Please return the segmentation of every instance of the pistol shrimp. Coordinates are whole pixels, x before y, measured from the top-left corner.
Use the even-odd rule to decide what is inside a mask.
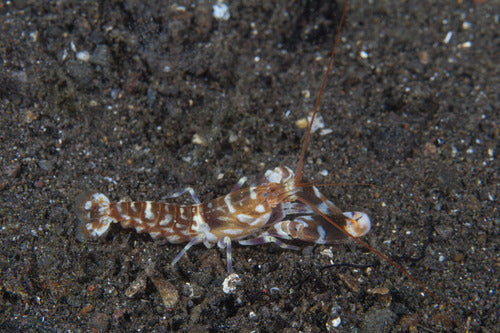
[[[228,273],[233,273],[232,256],[232,242],[236,241],[241,245],[258,245],[268,243],[273,243],[284,249],[299,249],[294,245],[288,244],[282,240],[299,240],[307,243],[324,244],[331,244],[346,238],[351,238],[395,267],[408,277],[441,304],[443,303],[421,283],[403,268],[359,239],[370,231],[371,223],[367,214],[360,212],[343,212],[320,192],[317,187],[305,183],[302,179],[305,153],[320,100],[332,62],[340,32],[339,28],[320,90],[304,141],[296,170],[283,166],[267,171],[256,185],[243,188],[244,178],[239,182],[231,193],[204,203],[200,202],[190,187],[171,196],[171,198],[187,193],[191,194],[195,205],[180,205],[162,202],[142,201],[125,201],[111,202],[105,194],[94,192],[81,195],[76,204],[80,221],[79,234],[88,237],[99,237],[105,235],[112,223],[118,223],[124,228],[133,228],[139,233],[148,233],[154,239],[164,239],[173,244],[187,243],[173,260],[171,265],[175,265],[192,246],[202,243],[209,249],[215,245],[226,250],[227,269]],[[346,1],[340,23],[342,27],[348,2]]]

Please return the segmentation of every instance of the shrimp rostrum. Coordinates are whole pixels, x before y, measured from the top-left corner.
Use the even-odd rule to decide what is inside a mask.
[[[155,239],[165,239],[172,244],[187,243],[177,256],[172,261],[173,266],[193,245],[202,243],[209,248],[216,244],[221,248],[226,248],[228,273],[232,272],[231,242],[236,241],[242,245],[257,245],[267,243],[274,243],[284,249],[297,249],[299,247],[282,242],[282,240],[297,240],[311,243],[324,244],[333,243],[348,236],[361,237],[370,230],[370,220],[366,214],[359,212],[349,212],[343,213],[314,186],[296,186],[293,171],[287,167],[278,167],[273,170],[268,170],[263,178],[257,185],[239,189],[205,203],[199,203],[194,193],[192,198],[198,203],[191,205],[180,205],[161,202],[143,201],[124,201],[112,202],[102,193],[92,193],[81,196],[77,204],[80,219],[82,223],[79,230],[82,235],[90,237],[97,237],[105,234],[112,223],[118,223],[125,228],[132,228],[141,233],[148,233]]]

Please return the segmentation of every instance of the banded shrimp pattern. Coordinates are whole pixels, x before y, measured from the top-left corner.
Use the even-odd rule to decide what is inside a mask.
[[[231,239],[238,240],[241,245],[258,245],[266,243],[273,243],[285,249],[299,249],[295,246],[286,244],[278,239],[297,240],[321,244],[331,243],[348,236],[354,239],[365,235],[370,229],[370,220],[364,212],[342,212],[315,187],[302,185],[302,175],[306,150],[328,73],[331,67],[340,31],[338,30],[328,66],[312,117],[307,131],[295,174],[289,167],[280,167],[266,172],[263,180],[255,186],[242,189],[243,181],[239,182],[232,193],[202,205],[190,187],[181,193],[190,192],[196,205],[186,206],[151,201],[137,202],[128,201],[112,202],[102,193],[92,193],[80,196],[76,205],[81,224],[79,231],[81,235],[95,237],[105,234],[112,223],[118,223],[127,228],[134,228],[138,232],[148,233],[154,238],[164,238],[173,244],[189,242],[171,263],[175,264],[194,244],[202,243],[209,248],[216,244],[221,248],[226,248],[227,270],[232,273]],[[339,28],[343,22],[348,2],[346,2],[342,13]]]

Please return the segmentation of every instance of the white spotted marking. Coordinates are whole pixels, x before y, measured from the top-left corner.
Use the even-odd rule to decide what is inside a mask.
[[[141,226],[136,226],[135,228],[138,233],[142,232],[145,228]]]
[[[172,215],[168,214],[165,215],[165,216],[159,223],[160,226],[165,226],[169,224],[172,220]]]
[[[224,233],[228,235],[238,235],[242,233],[244,231],[241,229],[224,229],[223,232]]]
[[[106,204],[107,205],[109,204],[109,200],[104,194],[100,193],[95,193],[92,197],[93,199],[91,200],[99,202],[100,205]]]
[[[202,225],[200,224],[205,223],[203,216],[201,214],[201,209],[196,209],[196,211],[193,217],[193,219],[197,226],[198,225]]]
[[[321,226],[317,226],[317,231],[319,235],[318,240],[317,238],[316,243],[324,243],[326,237],[326,233],[325,229]]]
[[[290,223],[288,222],[280,222],[282,223],[278,223],[273,226],[280,238],[287,239],[291,239],[289,229]]]
[[[160,237],[161,236],[161,232],[150,232],[151,237],[155,239]]]
[[[186,210],[185,206],[181,206],[179,209],[180,214],[180,218],[184,220],[187,220],[187,218],[185,214]]]
[[[235,212],[235,210],[233,206],[232,205],[230,195],[226,195],[224,198],[224,200],[228,208],[228,210],[230,214],[234,214]]]
[[[316,195],[317,198],[322,199],[323,199],[323,195],[321,193],[317,188],[313,186],[313,190],[315,195]]]
[[[271,215],[270,213],[267,213],[255,219],[253,223],[250,223],[251,226],[253,226],[261,224],[265,224],[269,219]]]
[[[103,235],[108,230],[111,223],[115,222],[115,220],[107,216],[100,218],[100,226],[97,228],[92,228],[91,224],[87,224],[86,228],[90,231],[91,231],[92,236],[97,237],[99,237]]]
[[[325,202],[320,203],[322,204],[317,205],[317,208],[323,213],[328,215],[330,212],[330,210],[328,206]]]
[[[211,209],[213,206],[213,205],[210,201],[207,205],[207,207]]]
[[[256,206],[255,209],[256,212],[261,213],[265,212],[265,207],[261,204],[260,204]]]
[[[273,170],[267,170],[265,174],[265,178],[271,183],[280,183],[282,179],[282,176],[281,171],[277,168]],[[279,171],[276,171],[277,170]]]
[[[301,217],[297,219],[298,222],[302,224],[306,227],[308,227],[308,223],[304,221],[314,222],[314,218],[312,216],[308,215],[305,216],[301,216]]]
[[[180,229],[186,229],[187,227],[187,225],[186,224],[176,223],[175,226],[175,228]]]
[[[90,210],[92,206],[92,201],[86,201],[84,205],[84,209],[86,210]]]
[[[226,216],[218,216],[218,220],[222,221],[227,222],[232,220],[230,217]]]
[[[189,236],[190,233],[188,229],[184,229],[180,230],[177,230],[177,233],[179,233],[185,236]]]
[[[252,200],[256,200],[257,198],[257,194],[255,190],[255,187],[251,187],[250,190],[250,197]]]
[[[152,205],[150,201],[146,201],[146,207],[144,213],[145,214],[145,218],[149,220],[153,220],[155,217],[155,215],[152,210]]]
[[[169,228],[171,227],[167,228],[162,228],[163,231],[170,234],[174,233],[174,232],[173,228]]]
[[[180,242],[180,236],[174,234],[172,235],[171,235],[167,237],[168,241],[172,243],[176,243]]]
[[[237,220],[243,223],[247,223],[251,224],[253,222],[255,218],[249,215],[245,214],[240,214],[236,215],[237,219],[239,219]]]

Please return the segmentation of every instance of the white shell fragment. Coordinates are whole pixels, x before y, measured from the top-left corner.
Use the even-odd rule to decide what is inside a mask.
[[[327,331],[328,332],[332,332],[337,331],[336,329],[340,326],[341,322],[341,318],[340,317],[336,317],[336,318],[329,319],[325,324]]]
[[[213,5],[213,15],[215,19],[220,20],[227,20],[230,18],[229,7],[225,4],[221,2],[216,3],[218,4]]]
[[[448,32],[444,39],[443,38],[443,43],[446,44],[448,44],[450,41],[452,37],[453,33],[452,31],[448,31]]]
[[[318,130],[321,129],[325,128],[325,125],[323,117],[318,113],[317,113],[311,128],[311,132],[314,133]],[[311,122],[312,118],[312,114],[310,114],[307,118],[309,124]]]
[[[241,280],[239,276],[235,273],[232,273],[226,277],[223,283],[223,289],[224,293],[228,294],[233,293],[236,289],[238,284],[240,284]]]
[[[163,279],[157,278],[151,278],[161,297],[163,302],[164,306],[169,309],[173,308],[177,303],[179,299],[179,294],[177,288],[171,283]]]
[[[90,60],[90,55],[88,51],[81,51],[76,53],[76,58],[81,61],[86,62]]]

